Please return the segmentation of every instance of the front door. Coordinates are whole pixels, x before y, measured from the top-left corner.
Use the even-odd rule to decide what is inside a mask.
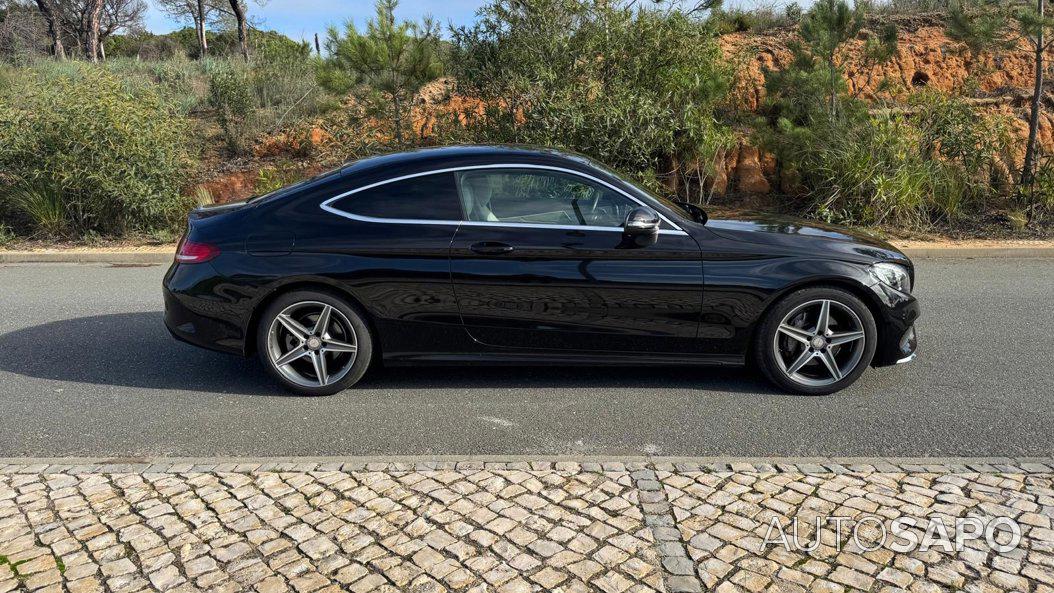
[[[456,173],[465,216],[451,244],[451,269],[455,295],[466,331],[479,343],[500,348],[630,352],[685,352],[694,348],[702,301],[702,266],[698,246],[690,236],[663,223],[664,227],[653,244],[625,238],[620,227],[629,211],[641,205],[604,183],[565,171],[508,168],[467,170]]]

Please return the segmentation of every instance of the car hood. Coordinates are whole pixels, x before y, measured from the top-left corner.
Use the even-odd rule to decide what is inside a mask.
[[[724,219],[711,219],[705,225],[707,229],[725,238],[782,248],[798,252],[813,253],[820,255],[840,255],[862,260],[879,261],[908,261],[907,257],[891,244],[865,232],[827,224],[774,215],[753,215]]]

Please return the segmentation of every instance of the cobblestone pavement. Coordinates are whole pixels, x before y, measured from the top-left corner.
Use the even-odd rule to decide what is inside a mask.
[[[0,462],[0,592],[256,591],[260,593],[354,591],[642,592],[651,591],[909,591],[916,593],[950,591],[1054,593],[1054,466],[1051,462],[923,465],[883,462],[844,465],[656,462],[425,462],[419,463],[293,462],[93,464],[65,465]],[[929,519],[977,517],[983,520],[1009,516],[1022,528],[1016,549],[997,553],[980,538],[966,540],[960,552],[935,545],[927,550],[897,551],[889,538],[880,546],[883,523],[905,516],[921,520],[910,531],[924,541]],[[817,539],[813,519],[826,516],[847,517],[840,534],[830,525],[822,525]],[[793,518],[799,521],[798,547],[784,548],[776,534],[790,534]],[[994,538],[1006,544],[1005,530]]]

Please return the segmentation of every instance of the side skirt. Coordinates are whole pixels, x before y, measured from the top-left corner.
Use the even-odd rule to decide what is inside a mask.
[[[445,366],[469,364],[507,366],[557,365],[562,366],[617,366],[629,363],[644,364],[655,366],[702,366],[735,367],[744,366],[746,360],[741,356],[690,356],[666,353],[653,355],[637,353],[627,354],[605,352],[591,353],[571,353],[567,352],[541,353],[411,353],[384,354],[384,364],[394,366],[429,365]]]

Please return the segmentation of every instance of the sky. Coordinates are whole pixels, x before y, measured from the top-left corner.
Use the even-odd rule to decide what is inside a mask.
[[[251,17],[263,20],[263,28],[276,30],[296,40],[310,40],[316,32],[323,34],[329,24],[339,25],[349,19],[353,20],[360,28],[374,15],[373,0],[269,0],[261,6],[254,0],[247,0]],[[445,29],[449,22],[458,25],[472,23],[475,12],[486,0],[402,0],[396,11],[397,18],[415,20],[427,14],[436,17]],[[148,1],[149,9],[146,19],[147,29],[158,34],[183,27],[182,23],[173,20],[157,9],[154,3]]]
[[[247,0],[252,18],[263,20],[263,28],[276,30],[295,40],[310,40],[316,32],[323,34],[329,24],[340,25],[350,18],[361,29],[374,14],[374,0],[265,0],[262,6],[255,0]],[[396,16],[401,20],[416,20],[431,13],[443,27],[445,35],[447,24],[462,25],[471,23],[478,8],[488,0],[401,0],[396,11]],[[148,1],[149,10],[146,19],[147,30],[157,33],[164,33],[180,28],[185,25],[170,18]],[[725,6],[774,6],[786,4],[789,0],[725,0]],[[811,0],[797,0],[804,6],[811,4]]]

